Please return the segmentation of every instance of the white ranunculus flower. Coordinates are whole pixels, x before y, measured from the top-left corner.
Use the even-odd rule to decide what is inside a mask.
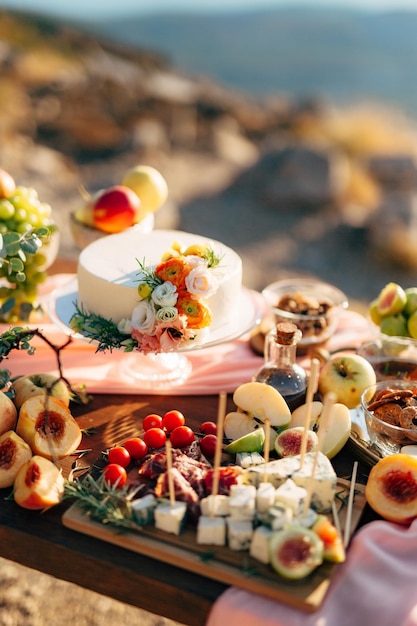
[[[137,304],[133,310],[131,319],[132,327],[133,328],[145,334],[152,334],[154,330],[155,326],[155,309],[152,303],[145,300],[142,300]]]
[[[117,326],[118,330],[120,333],[130,335],[132,331],[132,324],[130,319],[126,319],[124,318],[119,321],[119,322]]]
[[[176,286],[169,281],[165,281],[165,282],[157,286],[153,291],[151,296],[153,301],[157,306],[166,307],[174,307],[177,301],[178,295],[176,290]]]
[[[185,282],[188,292],[194,296],[201,296],[206,298],[214,294],[217,289],[217,281],[212,271],[208,270],[205,265],[196,265],[190,272],[186,278]]]
[[[187,262],[191,268],[197,267],[198,266],[202,266],[207,267],[207,263],[205,259],[197,255],[187,255]]]
[[[174,321],[178,316],[178,310],[174,307],[161,307],[156,313],[156,319],[159,321],[165,322]]]

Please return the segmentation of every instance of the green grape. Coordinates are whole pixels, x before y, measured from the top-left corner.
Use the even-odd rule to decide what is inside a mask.
[[[0,220],[2,221],[10,219],[14,217],[15,211],[15,209],[13,205],[9,200],[5,199],[4,199],[0,201]]]
[[[14,218],[17,224],[18,223],[23,222],[27,220],[27,211],[25,208],[18,206],[17,208],[15,205],[15,209]]]

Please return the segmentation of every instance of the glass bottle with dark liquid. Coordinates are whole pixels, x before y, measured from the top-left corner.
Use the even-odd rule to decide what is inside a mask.
[[[254,381],[266,383],[279,391],[284,398],[292,412],[296,408],[305,402],[307,386],[307,375],[305,371],[296,361],[297,344],[303,335],[296,325],[289,322],[280,322],[267,336],[265,340],[265,363],[258,371],[253,378]]]

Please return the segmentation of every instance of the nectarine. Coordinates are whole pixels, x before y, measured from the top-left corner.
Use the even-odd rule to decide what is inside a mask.
[[[19,469],[14,482],[14,499],[17,504],[26,509],[36,510],[48,508],[57,504],[62,500],[64,493],[65,481],[61,471],[53,462],[41,456],[35,455]]]
[[[24,464],[32,457],[32,452],[30,446],[19,436],[11,429],[0,436],[0,488],[11,487],[20,468]]]

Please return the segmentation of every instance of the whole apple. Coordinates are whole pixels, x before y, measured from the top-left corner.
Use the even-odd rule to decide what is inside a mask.
[[[12,176],[4,169],[0,169],[0,198],[9,198],[14,192],[16,187],[15,182]]]
[[[345,353],[340,353],[332,356],[325,364],[321,370],[319,376],[318,390],[322,397],[331,391],[335,394],[338,402],[343,404],[352,409],[359,405],[361,395],[364,389],[376,382],[376,374],[371,364],[363,357],[357,354]]]
[[[137,194],[128,187],[123,185],[118,185],[107,188],[93,198],[91,204],[93,215],[93,225],[100,230],[110,234],[120,232],[134,225],[139,219],[141,208],[141,202]]]
[[[162,174],[156,169],[147,165],[137,165],[126,172],[122,180],[122,184],[132,189],[140,199],[141,205],[142,217],[148,213],[157,211],[164,203],[168,196],[168,186]]]
[[[15,396],[13,400],[15,407],[19,410],[22,405],[27,399],[40,395],[46,395],[49,387],[51,391],[51,395],[65,404],[65,406],[69,406],[70,400],[70,393],[66,384],[62,379],[58,380],[56,375],[49,373],[37,373],[39,374],[25,375],[18,378],[13,382],[13,387],[15,392]]]

